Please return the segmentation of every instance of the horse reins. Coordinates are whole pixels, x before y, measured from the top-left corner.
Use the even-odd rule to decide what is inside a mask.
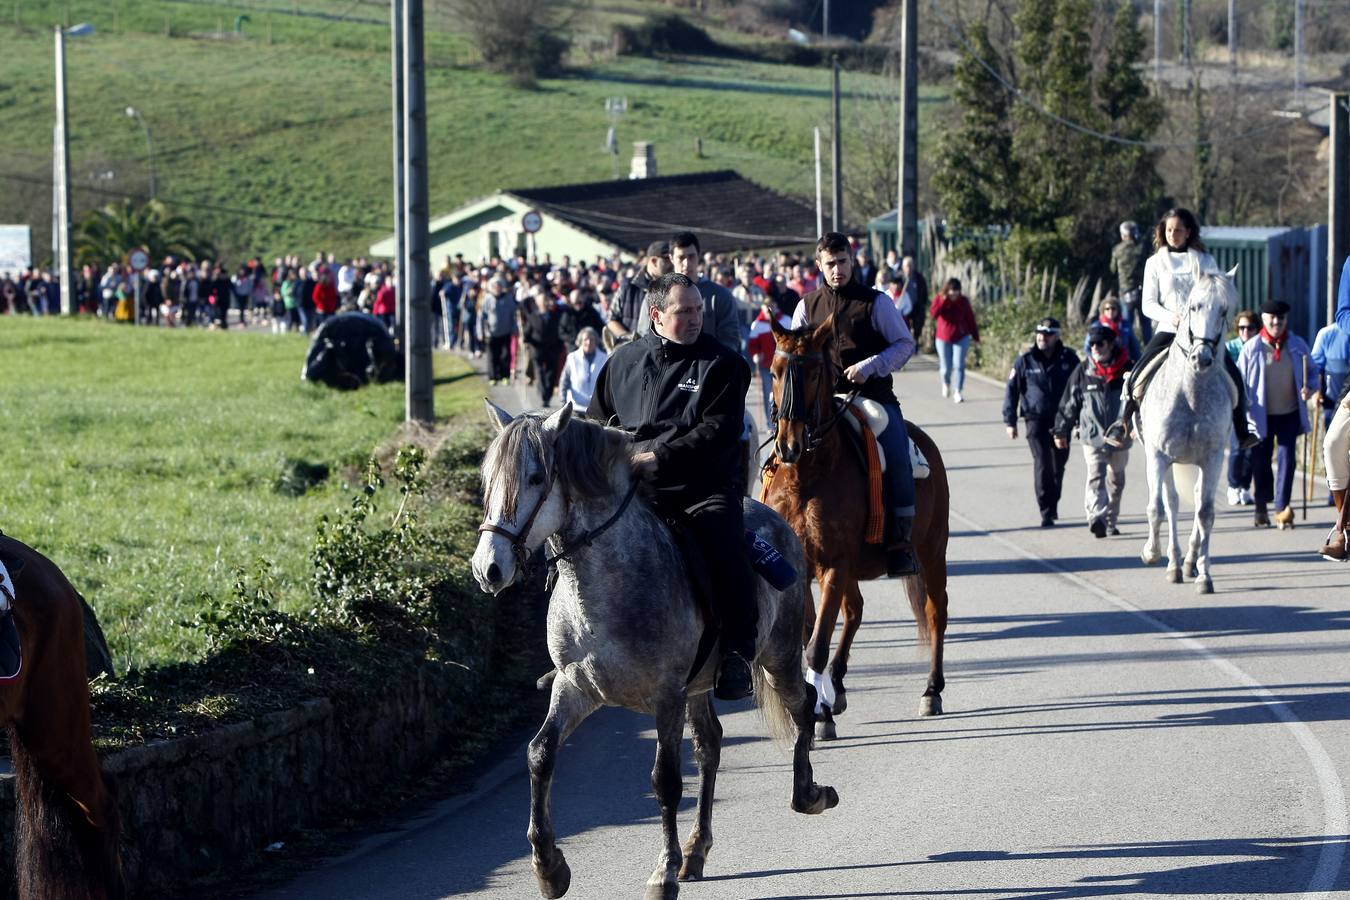
[[[820,425],[796,416],[798,406],[806,407],[804,392],[802,367],[807,363],[823,364],[825,355],[820,351],[805,353],[793,353],[777,348],[774,355],[788,360],[783,389],[784,404],[777,418],[784,421],[802,421],[805,426],[805,453],[817,448],[829,432],[840,420],[859,393],[859,388],[853,388],[842,403],[832,403],[833,414]]]
[[[547,573],[545,591],[550,592],[557,576],[557,565],[560,561],[569,560],[574,553],[589,546],[593,541],[616,523],[621,517],[635,496],[641,480],[634,476],[630,487],[617,509],[607,520],[595,528],[588,531],[575,540],[569,548],[563,541],[563,548],[557,553],[545,559]]]
[[[519,565],[523,567],[528,558],[530,552],[525,545],[525,541],[543,505],[551,494],[554,478],[551,468],[546,466],[546,478],[545,485],[523,525],[516,534],[501,525],[485,521],[478,528],[478,533],[490,532],[505,537],[511,541],[511,546]]]

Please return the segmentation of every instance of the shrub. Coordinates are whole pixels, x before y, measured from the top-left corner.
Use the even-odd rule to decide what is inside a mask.
[[[487,68],[510,75],[513,83],[521,87],[532,87],[541,78],[561,72],[563,59],[570,45],[567,39],[558,36],[567,32],[567,4],[560,0],[494,0],[488,3],[477,0],[452,0],[450,7],[473,41]]]

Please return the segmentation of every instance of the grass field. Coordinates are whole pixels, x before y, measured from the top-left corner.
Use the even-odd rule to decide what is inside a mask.
[[[292,612],[306,608],[317,517],[343,509],[351,498],[345,476],[393,433],[403,418],[404,386],[399,382],[342,393],[299,381],[306,344],[300,336],[130,328],[94,322],[5,317],[0,326],[5,388],[0,394],[0,458],[6,460],[0,486],[0,528],[56,560],[97,611],[120,668],[191,659],[202,647],[199,633],[178,625],[199,610],[201,592],[224,595],[232,585],[234,568],[267,559],[277,580],[279,606]],[[437,418],[456,418],[477,409],[482,385],[463,359],[437,353]],[[332,475],[298,498],[274,489],[294,460],[327,465]]]
[[[0,5],[0,116],[15,124],[0,133],[0,221],[32,221],[36,255],[45,257],[53,86],[51,23],[89,21],[99,33],[67,42],[72,171],[76,214],[109,200],[96,190],[143,190],[150,175],[145,135],[123,110],[138,108],[151,131],[159,195],[191,215],[229,254],[309,253],[321,247],[345,254],[360,253],[392,229],[387,6],[379,3],[308,0],[286,12],[286,4],[179,2],[160,0],[19,0],[8,17]],[[829,124],[829,71],[724,59],[653,60],[574,54],[572,74],[527,91],[510,88],[505,77],[480,71],[466,43],[434,3],[428,13],[430,184],[433,216],[498,189],[613,178],[612,158],[601,150],[610,121],[604,106],[607,97],[627,97],[630,112],[617,123],[620,175],[626,175],[632,140],[655,141],[659,172],[670,174],[729,167],[774,188],[803,197],[812,194],[812,126]],[[883,77],[846,73],[845,126],[885,115],[875,97],[895,90]],[[634,22],[645,6],[629,0],[577,26],[600,35],[607,18]],[[939,106],[924,105],[922,142],[931,147]],[[846,169],[866,138],[853,129],[845,138]],[[248,14],[242,38],[208,36]],[[925,89],[924,100],[940,104],[945,94]]]

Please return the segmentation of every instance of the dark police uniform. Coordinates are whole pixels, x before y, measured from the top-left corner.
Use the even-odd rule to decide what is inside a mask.
[[[1061,494],[1063,475],[1070,450],[1055,448],[1052,432],[1055,418],[1064,389],[1080,361],[1076,353],[1061,343],[1051,356],[1034,347],[1018,357],[1008,379],[1003,408],[1003,420],[1008,427],[1016,427],[1019,414],[1025,420],[1025,435],[1033,456],[1035,489],[1043,524],[1049,524],[1058,518],[1058,504]]]

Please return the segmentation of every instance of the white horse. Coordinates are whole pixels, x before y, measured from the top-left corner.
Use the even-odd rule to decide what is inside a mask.
[[[1200,254],[1190,251],[1194,285],[1185,301],[1177,335],[1149,384],[1139,407],[1140,426],[1137,431],[1144,445],[1150,498],[1147,508],[1149,535],[1140,559],[1150,566],[1160,561],[1160,525],[1165,508],[1168,527],[1168,579],[1173,583],[1182,583],[1178,529],[1178,491],[1173,479],[1174,466],[1195,466],[1199,471],[1194,483],[1194,520],[1185,565],[1185,576],[1195,578],[1197,594],[1212,593],[1209,546],[1214,516],[1215,497],[1232,428],[1233,387],[1221,359],[1229,317],[1239,300],[1233,279],[1236,272],[1201,271]]]

